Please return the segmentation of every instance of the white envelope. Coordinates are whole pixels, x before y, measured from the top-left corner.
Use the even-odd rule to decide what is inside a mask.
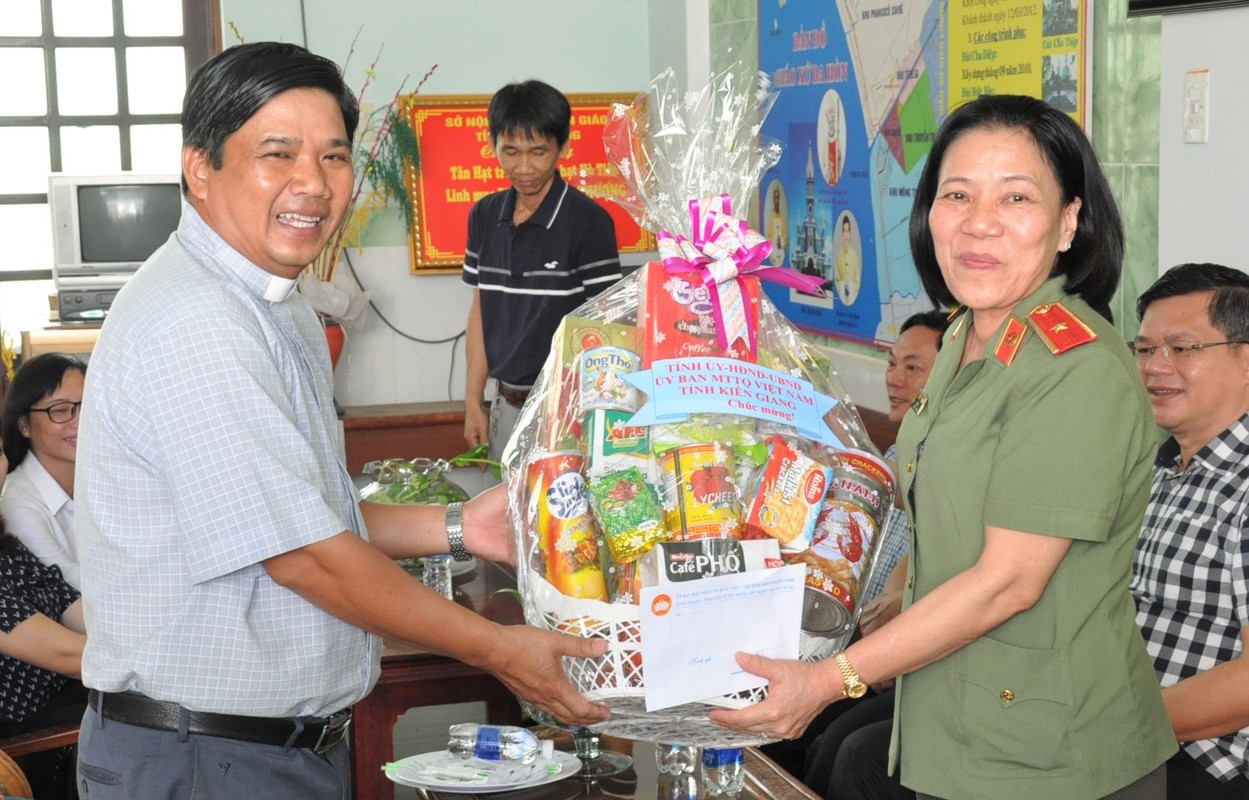
[[[645,673],[645,700],[647,712],[764,686],[767,680],[741,670],[734,657],[739,650],[773,658],[798,659],[806,564],[797,564],[773,569],[767,569],[644,588],[640,595],[642,657]]]

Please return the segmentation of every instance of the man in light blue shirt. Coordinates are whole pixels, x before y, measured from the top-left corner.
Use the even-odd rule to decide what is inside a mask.
[[[500,627],[424,588],[395,564],[393,558],[445,552],[504,560],[508,537],[503,490],[489,492],[463,507],[463,532],[441,508],[381,506],[368,510],[368,532],[343,458],[342,432],[332,404],[332,375],[324,336],[310,305],[291,289],[343,220],[353,183],[351,141],[358,118],[357,103],[334,64],[291,44],[257,43],[232,47],[199,68],[188,87],[183,112],[183,215],[178,231],[118,295],[95,350],[82,413],[78,466],[79,540],[88,635],[82,678],[92,691],[80,738],[79,784],[85,797],[187,797],[193,784],[196,798],[340,798],[351,784],[343,731],[352,704],[369,692],[378,674],[382,635],[448,655],[492,672],[519,695],[567,721],[584,724],[601,720],[607,711],[584,700],[562,676],[561,657],[598,655],[603,645],[523,626]]]

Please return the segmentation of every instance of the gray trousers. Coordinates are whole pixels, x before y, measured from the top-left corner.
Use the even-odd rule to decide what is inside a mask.
[[[500,396],[496,396],[491,405],[489,435],[489,458],[496,461],[501,461],[503,450],[512,434],[520,414],[520,408],[513,406]]]
[[[259,797],[265,800],[348,800],[351,790],[350,758],[346,739],[320,757],[310,749],[289,749],[214,737],[148,729],[103,719],[89,707],[83,718],[78,748],[78,790],[80,800],[234,800]]]

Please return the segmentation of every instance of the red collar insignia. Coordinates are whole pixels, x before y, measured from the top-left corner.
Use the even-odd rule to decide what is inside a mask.
[[[1006,327],[993,350],[993,354],[1007,366],[1011,365],[1028,333],[1028,327],[1013,315],[1009,320]]]

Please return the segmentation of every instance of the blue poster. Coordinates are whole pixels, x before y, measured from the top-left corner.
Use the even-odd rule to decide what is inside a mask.
[[[822,0],[761,0],[759,7],[760,69],[769,75],[780,94],[761,132],[782,142],[785,151],[779,163],[762,177],[759,199],[761,225],[774,246],[771,262],[825,278],[828,297],[822,298],[764,283],[769,298],[800,328],[846,340],[882,345],[892,342],[903,319],[930,306],[909,257],[908,224],[912,193],[937,124],[935,89],[924,46],[938,20],[927,2],[880,3],[879,10],[863,4]],[[860,17],[846,23],[852,12]]]
[[[954,105],[984,93],[1019,93],[1042,98],[1083,124],[1086,117],[1087,3],[1076,0],[957,0],[758,0],[759,64],[780,94],[761,131],[784,144],[782,159],[761,179],[759,220],[774,247],[770,263],[822,277],[830,289],[825,299],[764,282],[768,297],[799,327],[836,338],[886,346],[896,338],[899,325],[911,314],[931,308],[911,260],[908,229],[913,194],[940,122]]]

